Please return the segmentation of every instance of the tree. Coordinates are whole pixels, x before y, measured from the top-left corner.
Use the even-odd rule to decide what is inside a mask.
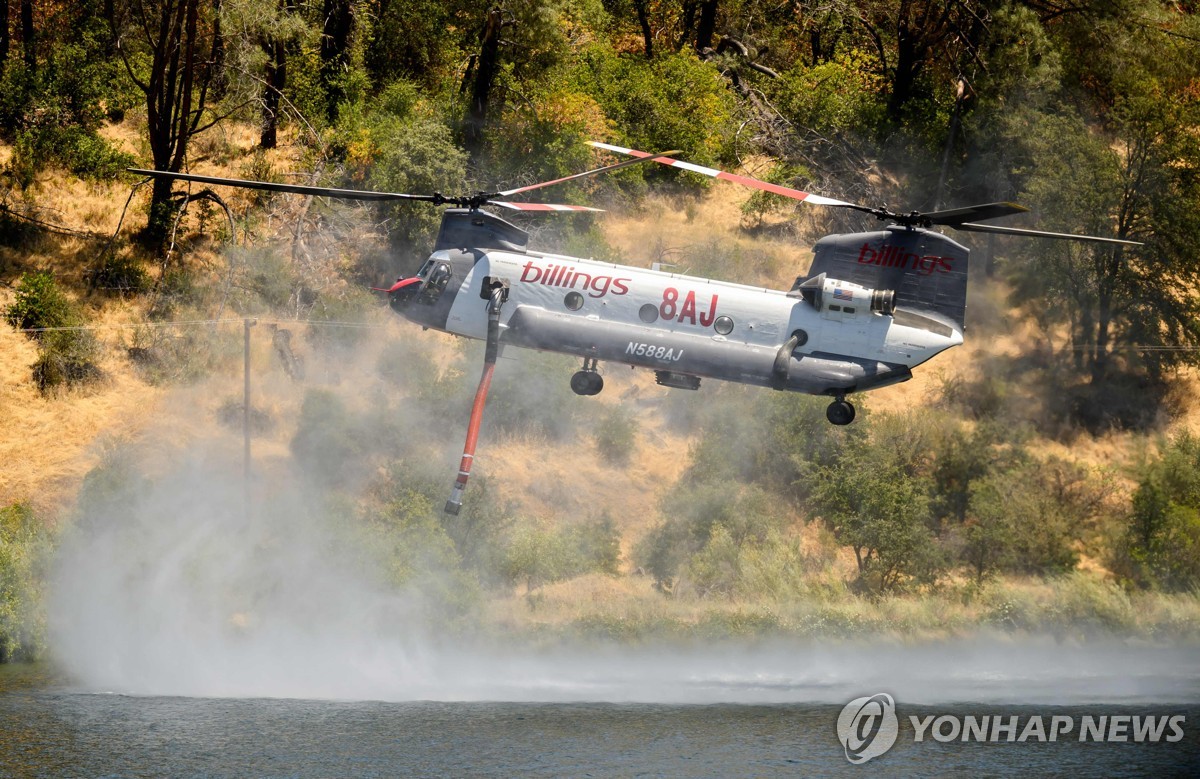
[[[850,440],[833,464],[819,469],[813,479],[810,509],[830,527],[839,543],[850,546],[855,555],[859,584],[870,591],[881,592],[899,589],[911,582],[933,582],[941,573],[945,564],[935,538],[928,526],[929,481],[924,461],[925,446],[911,440],[906,448],[892,445],[904,428],[914,429],[906,420],[893,422],[894,430],[874,431],[871,437]]]
[[[484,137],[484,130],[490,107],[490,97],[499,68],[499,51],[501,31],[504,25],[503,9],[499,6],[493,6],[487,13],[480,37],[480,52],[474,61],[474,74],[471,80],[469,105],[464,131],[466,145],[472,156],[476,157],[482,149]]]
[[[287,59],[288,37],[283,31],[276,29],[265,31],[260,44],[266,57],[264,82],[262,96],[262,127],[260,135],[260,146],[265,149],[271,149],[276,147],[281,102],[287,82]],[[285,17],[295,15],[297,10],[294,0],[279,0],[278,8],[280,15]]]
[[[9,27],[9,0],[0,0],[0,34],[0,72],[2,72],[7,61],[9,54],[11,43]]]
[[[1200,585],[1200,439],[1185,432],[1169,444],[1161,456],[1145,467],[1133,498],[1127,526],[1114,551],[1114,567],[1128,579],[1144,586],[1155,586],[1172,591],[1187,591]]]
[[[20,7],[20,25],[22,41],[22,50],[25,67],[29,72],[33,72],[37,68],[36,32],[34,23],[33,0],[21,0]]]
[[[155,169],[176,172],[182,170],[191,138],[215,124],[219,119],[207,114],[210,87],[216,75],[214,55],[221,45],[214,4],[204,0],[119,0],[113,18],[113,32],[118,42],[118,50],[129,77],[145,97],[151,157]],[[160,244],[166,238],[174,213],[171,197],[172,183],[170,179],[154,178],[150,214],[145,235],[150,242]]]
[[[463,22],[470,4],[460,0],[368,0],[366,11],[372,21],[369,32],[370,38],[366,43],[365,62],[368,73],[376,85],[384,85],[401,78],[420,83],[430,89],[438,88],[440,81],[460,65],[454,59],[463,46],[460,30],[471,26]]]
[[[1036,273],[1023,263],[1017,279],[1016,295],[1050,327],[1064,322],[1069,325],[1066,351],[1095,387],[1112,380],[1116,365],[1160,381],[1173,366],[1200,361],[1200,300],[1190,292],[1200,280],[1200,260],[1192,245],[1200,223],[1195,203],[1200,201],[1200,143],[1193,129],[1200,120],[1200,100],[1151,81],[1140,81],[1114,104],[1108,132],[1096,134],[1079,116],[1041,116],[1031,142],[1033,174],[1028,183],[1028,199],[1042,211],[1042,223],[1050,229],[1097,234],[1145,242],[1141,247],[1058,243],[1026,250],[1031,257],[1036,251]]]
[[[350,68],[352,36],[356,28],[357,3],[353,0],[323,0],[323,28],[320,47],[321,71],[321,80],[326,92],[326,109],[328,121],[333,122],[337,119],[340,104],[347,96],[345,83]]]
[[[979,581],[997,570],[1039,575],[1062,574],[1073,570],[1079,562],[1079,542],[1086,529],[1095,525],[1105,512],[1110,493],[1108,484],[1078,465],[1052,457],[1043,463],[1029,459],[994,469],[972,486],[967,517],[960,530],[962,544],[960,555]]]
[[[858,22],[866,32],[874,48],[881,71],[888,81],[887,113],[894,122],[899,122],[908,103],[917,96],[921,82],[931,67],[940,60],[957,72],[959,59],[974,55],[986,27],[987,11],[983,3],[972,0],[874,0],[858,6]]]
[[[0,665],[15,659],[32,660],[36,657],[44,639],[44,617],[41,606],[42,586],[45,576],[43,569],[49,559],[50,535],[45,524],[26,503],[16,503],[0,508]]]

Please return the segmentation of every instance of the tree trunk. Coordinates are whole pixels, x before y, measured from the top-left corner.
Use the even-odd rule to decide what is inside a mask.
[[[911,98],[919,76],[924,64],[925,50],[919,46],[908,26],[902,25],[898,31],[897,46],[897,59],[887,106],[888,116],[894,121],[900,121],[903,108]]]
[[[9,21],[9,4],[8,0],[0,0],[0,19],[3,23],[0,27],[0,72],[2,72],[7,61],[10,48]]]
[[[481,41],[481,51],[478,59],[465,130],[465,141],[472,158],[476,157],[482,149],[485,125],[489,108],[490,94],[499,64],[499,47],[502,25],[502,11],[500,7],[493,7],[488,13]]]
[[[324,23],[320,50],[322,83],[325,88],[327,101],[326,107],[327,117],[331,122],[336,121],[339,103],[346,97],[342,79],[349,64],[350,40],[353,27],[353,0],[324,0]]]
[[[680,35],[675,47],[676,52],[680,52],[691,38],[692,29],[694,25],[697,6],[696,0],[685,0],[683,7]]]
[[[1111,289],[1107,284],[1102,283],[1098,292],[1097,301],[1095,349],[1092,357],[1091,384],[1097,385],[1103,382],[1108,375],[1109,361],[1110,327],[1113,318]]]
[[[36,68],[36,58],[35,33],[33,11],[33,0],[21,0],[20,13],[20,19],[24,62],[28,71],[32,73]]]
[[[214,32],[207,14],[212,12],[207,0],[163,0],[155,10],[157,18],[135,29],[143,35],[152,55],[146,81],[134,79],[145,94],[147,111],[148,137],[155,169],[176,172],[182,169],[190,139],[198,131],[208,95],[207,89],[212,75],[211,62],[212,40],[204,40]],[[147,243],[161,247],[173,222],[174,206],[171,200],[171,182],[156,178],[153,186],[149,221],[143,236]],[[202,26],[200,16],[203,2],[206,16]]]
[[[287,45],[278,35],[272,34],[262,41],[262,49],[268,58],[266,66],[266,83],[263,94],[262,130],[260,136],[260,146],[265,149],[276,149],[280,107],[283,89],[286,85]],[[280,0],[280,10],[285,17],[295,12],[295,7],[290,0]]]
[[[718,0],[704,0],[701,4],[700,9],[701,13],[696,38],[696,50],[701,51],[712,48],[712,42],[715,31]]]
[[[225,47],[221,27],[221,14],[222,0],[212,0],[213,8],[213,40],[211,54],[211,66],[213,73],[211,81],[212,94],[214,99],[219,99],[224,96],[227,83],[225,69]]]
[[[653,59],[653,36],[651,27],[649,21],[646,5],[646,0],[633,0],[644,41],[644,48],[646,59]]]
[[[283,90],[286,84],[286,53],[285,44],[273,35],[263,46],[268,58],[266,69],[266,83],[263,96],[263,121],[260,144],[263,149],[275,149],[277,145],[278,114]]]

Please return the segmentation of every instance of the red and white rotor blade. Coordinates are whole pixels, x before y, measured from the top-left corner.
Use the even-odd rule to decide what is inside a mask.
[[[590,146],[639,158],[652,158],[656,162],[714,178],[730,181],[749,187],[813,204],[865,210],[862,206],[755,179],[666,157],[656,156],[645,152],[594,141],[588,141]]]
[[[656,162],[660,157],[664,159],[679,153],[676,149],[652,155],[647,154],[635,155],[639,159],[629,160],[587,171],[573,174],[557,179],[519,187],[496,193],[495,196],[509,196],[559,184],[574,180],[609,172],[650,161],[648,157],[654,157]]]
[[[489,200],[487,204],[514,210],[540,212],[603,212],[605,209],[583,206],[555,204],[500,201]]]

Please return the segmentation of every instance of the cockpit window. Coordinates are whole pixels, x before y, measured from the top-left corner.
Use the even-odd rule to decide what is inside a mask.
[[[451,266],[447,263],[429,260],[419,274],[425,280],[418,298],[419,302],[430,306],[437,301],[445,290],[452,276]]]

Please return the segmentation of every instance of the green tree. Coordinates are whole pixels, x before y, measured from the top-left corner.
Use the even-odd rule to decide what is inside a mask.
[[[114,12],[110,18],[120,55],[129,78],[143,95],[147,112],[148,133],[153,167],[158,170],[176,172],[182,170],[191,138],[218,122],[210,109],[211,89],[218,75],[216,55],[223,45],[218,17],[218,4],[203,0],[114,0]],[[152,187],[150,214],[145,235],[151,243],[160,244],[167,236],[175,211],[171,198],[172,185],[171,179],[155,178]]]
[[[891,446],[887,440],[895,436],[877,433],[870,437],[851,441],[832,464],[819,468],[814,475],[809,509],[829,526],[839,543],[851,547],[855,555],[859,584],[870,591],[879,592],[897,590],[911,583],[928,583],[936,580],[944,568],[943,554],[929,526],[929,479],[926,466],[921,461],[925,453],[920,442],[904,447]]]
[[[1083,399],[1088,406],[1109,404],[1130,375],[1144,380],[1138,390],[1162,385],[1175,367],[1200,361],[1200,300],[1190,292],[1200,281],[1200,262],[1192,245],[1200,225],[1200,141],[1193,129],[1200,123],[1200,99],[1195,89],[1200,70],[1194,38],[1196,19],[1163,12],[1151,4],[1131,2],[1076,18],[1053,28],[1063,65],[1061,81],[1085,87],[1050,89],[1028,102],[1045,108],[1015,107],[1024,124],[1012,127],[1010,148],[1025,150],[1018,158],[1020,196],[1039,211],[1039,226],[1066,232],[1080,232],[1145,242],[1138,247],[1052,242],[1025,243],[1020,251],[1025,260],[1012,266],[1016,300],[1042,324],[1049,336],[1065,324],[1067,333],[1062,356],[1093,388]],[[1101,427],[1126,421],[1090,407],[1084,412]],[[1163,33],[1167,24],[1179,24],[1180,36]]]
[[[28,335],[39,342],[39,357],[33,366],[33,378],[41,390],[46,391],[61,385],[75,384],[99,378],[102,374],[97,364],[99,356],[99,345],[93,332],[86,327],[86,321],[77,307],[63,292],[49,272],[34,272],[23,275],[18,285],[15,298],[5,311],[5,319],[16,328],[29,330]]]
[[[18,184],[27,188],[36,173],[47,164],[59,164],[77,175],[91,180],[106,181],[117,175],[133,158],[118,151],[98,133],[108,116],[119,117],[132,102],[130,94],[122,88],[117,64],[107,53],[109,38],[100,0],[86,0],[72,5],[46,8],[41,17],[44,23],[26,51],[26,57],[0,66],[0,137],[14,146],[11,167]]]
[[[27,503],[15,503],[0,509],[0,664],[15,660],[36,658],[41,650],[44,639],[45,620],[41,602],[44,568],[50,548],[50,536],[44,523]]]
[[[1133,497],[1127,528],[1123,536],[1118,538],[1114,552],[1114,567],[1127,578],[1144,586],[1155,586],[1172,591],[1186,591],[1200,586],[1200,439],[1186,432],[1170,443],[1160,457],[1146,466]]]

